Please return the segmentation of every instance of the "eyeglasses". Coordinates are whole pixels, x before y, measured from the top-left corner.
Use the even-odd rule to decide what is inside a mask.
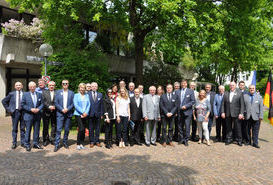
[[[62,83],[62,85],[68,85],[68,83]]]

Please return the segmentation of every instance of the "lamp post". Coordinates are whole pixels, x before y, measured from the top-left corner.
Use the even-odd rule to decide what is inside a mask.
[[[53,54],[53,50],[52,46],[46,43],[44,44],[42,44],[39,49],[39,52],[41,55],[42,56],[45,58],[45,76],[47,76],[47,57],[51,56]]]

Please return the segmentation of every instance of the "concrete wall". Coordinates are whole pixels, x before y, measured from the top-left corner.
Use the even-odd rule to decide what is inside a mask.
[[[3,97],[4,98],[6,94],[6,72],[5,68],[6,69],[4,65],[0,65],[0,90],[1,88],[0,93],[0,99],[2,102]],[[0,109],[0,117],[4,117],[5,115],[5,110],[1,102]]]

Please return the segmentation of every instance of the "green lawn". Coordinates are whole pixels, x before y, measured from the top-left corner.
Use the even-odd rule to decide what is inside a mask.
[[[270,121],[268,119],[268,110],[265,110],[264,113],[264,117],[263,118],[264,122],[270,123]]]

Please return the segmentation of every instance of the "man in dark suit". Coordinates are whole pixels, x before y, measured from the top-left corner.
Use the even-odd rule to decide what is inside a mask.
[[[249,130],[247,133],[250,133],[250,130],[252,130],[252,132],[253,146],[257,148],[261,148],[260,147],[258,144],[258,137],[260,125],[260,123],[263,119],[263,101],[262,97],[255,92],[256,90],[255,85],[250,85],[249,88],[249,93],[244,94],[244,99],[246,114],[245,118],[248,123],[249,127],[248,126]],[[247,136],[250,138],[250,135]]]
[[[178,119],[178,115],[175,115],[175,127],[173,139],[174,141],[178,141],[178,126],[179,120]],[[176,81],[175,83],[174,81],[174,89],[173,94],[175,94],[175,92],[180,90],[180,83]]]
[[[226,139],[226,125],[225,121],[221,116],[221,111],[222,101],[224,96],[225,88],[225,87],[221,85],[217,88],[219,89],[219,93],[215,95],[214,102],[213,110],[216,121],[216,141],[218,142],[225,141]],[[221,135],[221,131],[222,129],[222,133]],[[222,138],[221,136],[222,134]]]
[[[24,147],[25,133],[25,124],[23,118],[22,110],[21,105],[22,97],[24,92],[22,90],[23,86],[21,82],[16,82],[15,85],[15,91],[10,92],[2,101],[2,103],[7,112],[11,114],[12,120],[12,139],[13,137],[12,147],[10,148],[15,149],[17,146],[17,141],[18,125],[20,121],[20,128],[21,146]]]
[[[163,123],[162,131],[163,147],[166,147],[166,144],[169,144],[170,146],[174,146],[173,142],[172,144],[173,135],[173,131],[175,115],[177,114],[177,109],[179,105],[179,103],[178,96],[175,94],[173,94],[173,88],[172,84],[168,84],[166,87],[166,89],[167,93],[162,95],[160,98],[160,103],[159,103],[161,111],[161,115],[162,125]],[[166,132],[167,126],[168,124],[168,137],[166,133]]]
[[[211,84],[206,84],[205,86],[206,94],[206,98],[209,100],[212,112],[211,110],[210,112],[208,124],[209,136],[211,135],[211,131],[213,123],[213,118],[214,116],[213,109],[215,94],[215,92],[211,91],[212,87]]]
[[[226,92],[224,95],[222,104],[221,109],[221,117],[226,120],[226,145],[230,145],[233,140],[237,140],[239,146],[242,146],[242,141],[241,122],[240,122],[243,118],[244,108],[244,104],[243,95],[240,91],[236,89],[236,83],[231,81],[230,86],[230,91]]]
[[[43,108],[42,95],[39,93],[35,92],[36,87],[36,83],[32,81],[28,83],[29,91],[30,92],[25,92],[22,98],[22,100],[21,105],[24,112],[23,115],[24,120],[26,125],[25,144],[26,150],[29,151],[31,150],[30,143],[30,138],[32,126],[33,126],[34,131],[33,136],[33,148],[39,149],[43,149],[42,148],[39,144],[39,136],[40,128],[41,116],[41,112]]]
[[[249,123],[248,121],[244,119],[245,120],[241,120],[242,130],[242,140],[245,145],[249,145],[251,141],[250,138],[250,125],[247,123]],[[245,88],[245,83],[244,81],[240,81],[239,84],[239,89],[242,93],[244,96],[244,94],[248,94],[248,92]],[[245,117],[247,113],[246,112],[246,108],[244,112],[244,117]]]
[[[92,82],[91,85],[92,91],[89,92],[90,104],[91,102],[90,108],[89,127],[90,149],[94,147],[94,145],[101,147],[100,140],[99,142],[100,128],[100,121],[103,117],[104,112],[103,103],[103,97],[102,93],[97,92],[98,86],[99,85],[95,82]]]
[[[43,113],[43,145],[46,146],[51,142],[53,144],[54,144],[56,133],[56,110],[54,100],[55,102],[55,93],[56,95],[55,88],[55,83],[54,81],[50,81],[48,84],[48,90],[44,90],[42,94],[44,106]],[[49,138],[49,132],[48,134],[49,127],[49,123],[51,123],[51,138]]]
[[[137,87],[134,91],[134,96],[130,98],[130,109],[131,117],[130,115],[131,120],[135,123],[133,134],[135,142],[138,145],[143,145],[140,142],[140,132],[142,119],[142,103],[143,99],[141,98],[140,97],[140,92],[138,88]]]
[[[63,79],[62,84],[63,89],[59,90],[56,94],[54,104],[55,102],[55,107],[57,111],[56,115],[57,117],[57,130],[56,135],[54,152],[58,152],[61,137],[61,133],[63,126],[64,128],[64,133],[63,144],[66,149],[68,149],[69,148],[68,143],[68,138],[71,120],[71,119],[73,115],[73,111],[74,103],[73,104],[74,93],[70,90],[68,89],[69,85],[69,81],[68,80],[64,80]]]
[[[182,88],[180,90],[176,91],[177,96],[178,94],[179,106],[178,110],[179,122],[178,126],[179,130],[179,139],[178,137],[179,142],[177,143],[181,144],[184,143],[186,147],[187,145],[188,147],[188,142],[190,135],[190,124],[192,116],[193,110],[192,112],[192,107],[195,103],[195,99],[194,92],[192,89],[188,89],[187,86],[187,82],[188,81],[184,80],[181,82],[181,86]]]

